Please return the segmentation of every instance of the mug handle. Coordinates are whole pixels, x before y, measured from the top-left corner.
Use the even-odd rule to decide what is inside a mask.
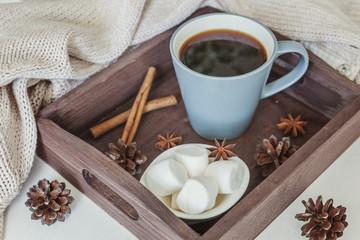
[[[275,59],[281,55],[287,53],[294,52],[300,54],[301,58],[299,62],[295,68],[285,75],[274,81],[268,84],[264,87],[261,95],[261,99],[263,99],[279,92],[287,88],[299,80],[303,76],[307,69],[309,62],[309,58],[306,50],[300,43],[293,41],[278,41],[278,49],[275,55]]]

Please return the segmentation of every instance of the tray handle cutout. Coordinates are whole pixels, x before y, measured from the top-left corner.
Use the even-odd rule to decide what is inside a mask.
[[[132,219],[137,221],[139,217],[138,212],[134,209],[135,208],[113,191],[106,185],[87,170],[83,168],[82,173],[84,178],[87,183],[94,189],[103,196],[115,206]]]

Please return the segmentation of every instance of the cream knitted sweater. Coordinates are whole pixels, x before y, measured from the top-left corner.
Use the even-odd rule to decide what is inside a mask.
[[[29,0],[22,3],[0,4],[0,229],[2,229],[2,216],[5,209],[19,192],[31,169],[36,146],[36,127],[34,115],[40,107],[50,103],[81,83],[88,77],[119,57],[129,46],[141,43],[182,21],[197,9],[207,5],[226,11],[246,15],[257,19],[273,29],[293,39],[301,41],[307,48],[322,58],[333,67],[339,70],[350,79],[360,84],[360,2],[356,0],[187,0],[89,0],[33,1]]]

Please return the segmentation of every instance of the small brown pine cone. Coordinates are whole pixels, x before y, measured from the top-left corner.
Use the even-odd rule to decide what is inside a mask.
[[[268,176],[274,171],[283,163],[293,154],[294,154],[297,149],[297,147],[290,145],[290,137],[283,137],[281,141],[278,141],[274,135],[270,135],[269,139],[263,139],[263,144],[257,145],[256,154],[255,158],[257,161],[257,165],[259,165],[263,176],[266,177]]]
[[[327,200],[324,205],[322,201],[322,196],[318,196],[315,204],[311,197],[307,202],[303,200],[302,202],[306,208],[305,213],[296,214],[295,218],[301,221],[307,222],[302,227],[302,236],[306,236],[312,240],[335,240],[343,235],[343,232],[348,225],[346,221],[346,208],[341,206],[341,205],[335,208],[333,205],[333,200],[331,199]]]
[[[109,158],[113,160],[132,175],[136,174],[141,173],[141,169],[140,165],[144,163],[147,159],[147,157],[141,154],[142,153],[138,150],[137,149],[135,141],[128,146],[126,146],[126,145],[122,139],[120,138],[117,143],[118,144],[110,143],[109,146],[109,150],[105,153]]]
[[[50,181],[44,178],[43,180],[39,180],[38,184],[30,188],[27,194],[29,198],[25,203],[26,206],[29,207],[32,212],[31,219],[36,220],[41,219],[41,223],[49,226],[57,221],[57,220],[63,222],[65,219],[65,214],[71,213],[71,209],[68,205],[72,203],[74,199],[73,197],[68,195],[72,192],[68,189],[65,189],[66,186],[64,182],[59,183],[56,179],[50,183]]]

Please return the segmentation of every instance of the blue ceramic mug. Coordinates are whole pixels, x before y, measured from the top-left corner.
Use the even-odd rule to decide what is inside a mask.
[[[244,133],[249,126],[258,104],[259,100],[270,96],[292,85],[302,77],[308,66],[308,55],[305,49],[301,44],[294,41],[277,41],[274,35],[266,26],[255,20],[244,16],[226,13],[213,13],[204,15],[191,19],[180,26],[174,33],[170,41],[170,50],[172,59],[179,85],[191,126],[197,134],[208,139],[232,139],[237,137]],[[226,29],[238,31],[249,35],[256,39],[263,45],[266,52],[267,58],[266,62],[256,69],[248,73],[236,76],[226,77],[218,77],[205,75],[192,70],[182,63],[179,59],[179,52],[184,42],[193,36],[206,31],[216,30],[219,29]],[[300,54],[301,58],[297,66],[289,73],[273,82],[266,84],[267,80],[274,61],[278,56],[290,52],[294,52]]]

